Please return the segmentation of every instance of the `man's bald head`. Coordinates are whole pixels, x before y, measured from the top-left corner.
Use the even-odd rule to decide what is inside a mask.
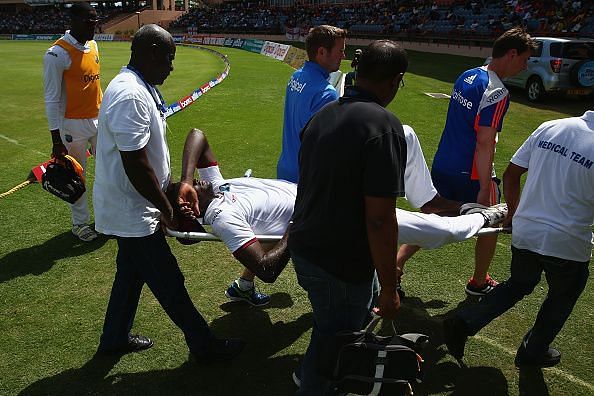
[[[155,24],[143,25],[135,34],[134,34],[131,47],[132,55],[136,54],[142,56],[143,53],[150,52],[151,48],[155,46],[155,45],[162,48],[173,44],[173,39],[169,32]]]
[[[161,85],[173,69],[173,60],[175,57],[176,48],[171,34],[159,26],[154,24],[150,24],[142,27],[137,31],[132,40],[130,64],[139,71],[148,83],[156,85]]]

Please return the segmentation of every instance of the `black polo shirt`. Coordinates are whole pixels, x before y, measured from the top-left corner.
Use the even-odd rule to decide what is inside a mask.
[[[375,97],[357,87],[350,87],[342,98],[325,106],[314,116],[301,132],[302,143],[299,156],[300,172],[298,189],[289,241],[290,250],[300,256],[317,264],[331,274],[346,282],[360,282],[370,280],[374,270],[366,232],[364,196],[395,197],[404,196],[404,178],[406,159],[406,144],[402,125],[398,118],[380,105]]]

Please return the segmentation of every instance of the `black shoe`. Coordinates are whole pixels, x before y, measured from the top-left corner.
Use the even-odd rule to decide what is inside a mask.
[[[547,352],[542,355],[534,356],[528,355],[522,345],[518,350],[515,359],[514,363],[517,368],[526,368],[530,367],[537,368],[552,367],[556,365],[560,362],[561,356],[560,352],[556,349],[550,347]]]
[[[211,341],[208,352],[204,355],[193,355],[198,363],[207,363],[230,360],[237,356],[245,347],[245,343],[243,340],[235,338],[223,339],[216,339],[216,338]]]
[[[459,317],[454,316],[444,320],[443,327],[444,341],[450,354],[459,361],[463,358],[465,346],[467,339],[467,332],[465,323]]]
[[[127,344],[121,347],[112,349],[104,349],[100,346],[97,352],[98,354],[109,355],[121,355],[133,352],[137,352],[151,348],[155,343],[149,338],[138,334],[136,335],[129,335]]]

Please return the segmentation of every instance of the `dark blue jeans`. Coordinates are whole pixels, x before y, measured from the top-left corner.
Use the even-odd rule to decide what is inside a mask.
[[[352,331],[361,330],[369,314],[372,300],[373,277],[360,283],[347,283],[331,275],[322,269],[315,263],[303,258],[291,250],[291,255],[300,286],[307,292],[313,310],[313,325],[310,343],[297,372],[298,376],[301,380],[301,386],[295,395],[326,395],[333,394],[332,384],[318,373],[318,367],[320,346],[329,341],[338,332],[344,330]]]
[[[212,336],[207,324],[192,302],[184,285],[184,277],[180,270],[176,259],[173,255],[162,231],[159,230],[153,234],[145,237],[138,237],[130,238],[118,237],[117,269],[105,318],[99,349],[108,350],[117,349],[127,344],[128,336],[132,327],[143,285],[146,283],[167,314],[182,331],[190,351],[198,356],[205,355]]]
[[[498,286],[490,293],[483,297],[479,303],[468,307],[462,310],[457,314],[466,324],[469,335],[473,335],[489,323],[512,307],[525,296],[530,294],[540,281],[543,270],[550,290],[540,308],[535,322],[524,338],[524,353],[534,356],[538,356],[545,353],[571,313],[575,304],[585,287],[589,275],[588,262],[577,262],[538,254],[528,250],[518,249],[512,246],[511,275],[509,279]]]

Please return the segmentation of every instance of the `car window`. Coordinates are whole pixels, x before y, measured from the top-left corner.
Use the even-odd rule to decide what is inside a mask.
[[[542,41],[536,41],[535,43],[536,45],[536,49],[535,47],[532,51],[531,57],[539,57],[542,55],[543,43]]]
[[[550,46],[550,56],[553,57],[561,58],[562,56],[562,44],[558,42],[556,43],[551,43]]]
[[[563,47],[563,58],[575,60],[583,60],[587,59],[594,58],[594,42],[582,42],[584,43],[567,42]]]

